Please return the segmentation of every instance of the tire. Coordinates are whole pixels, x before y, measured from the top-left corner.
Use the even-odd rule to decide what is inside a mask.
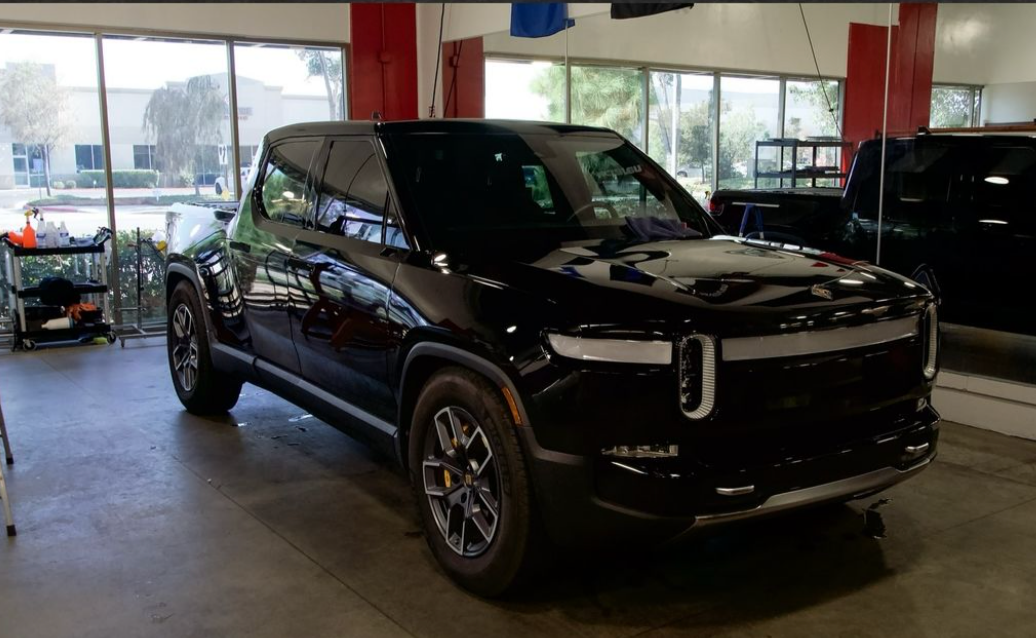
[[[684,178],[688,177],[688,175],[686,171],[685,171],[679,170],[681,171],[677,171],[677,177]]]
[[[531,483],[513,419],[498,390],[483,377],[465,368],[448,367],[435,374],[421,391],[414,413],[409,440],[409,463],[411,482],[430,549],[445,572],[465,589],[482,596],[494,597],[516,587],[534,571],[543,552],[543,534],[533,500]],[[444,462],[462,471],[455,472],[445,469]],[[464,516],[459,527],[454,519],[460,515]],[[443,442],[442,433],[453,434]],[[444,448],[453,447],[453,456]]]
[[[179,399],[188,412],[202,416],[223,414],[233,408],[239,398],[242,383],[215,369],[212,363],[206,326],[203,319],[201,303],[193,286],[187,280],[176,285],[168,305],[167,330],[167,352],[173,384]]]

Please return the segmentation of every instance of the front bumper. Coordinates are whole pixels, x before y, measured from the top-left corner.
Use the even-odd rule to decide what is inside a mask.
[[[742,466],[709,466],[687,459],[623,459],[583,456],[550,451],[539,446],[530,427],[521,429],[534,480],[538,504],[551,539],[564,546],[605,546],[623,540],[660,544],[702,527],[775,514],[814,505],[869,496],[920,473],[936,456],[939,416],[929,405],[886,434],[771,463]]]

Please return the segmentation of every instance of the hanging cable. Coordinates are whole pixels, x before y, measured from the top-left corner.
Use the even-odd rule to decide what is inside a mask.
[[[823,94],[828,107],[828,111],[831,116],[840,140],[842,137],[842,133],[837,115],[837,111],[832,104],[827,91],[826,82],[820,70],[819,65],[802,3],[798,3],[803,24],[815,66],[821,90]]]
[[[457,76],[458,75],[461,62],[461,56],[463,48],[464,40],[460,40],[457,46],[456,55],[457,64],[453,68],[453,74],[450,87],[445,98],[445,101],[443,113],[444,117],[448,116],[450,104],[455,91]]]
[[[435,70],[433,78],[433,85],[429,108],[429,118],[434,119],[436,115],[435,110],[435,98],[439,76],[443,43],[443,33],[444,23],[445,3],[441,3],[440,20]]]

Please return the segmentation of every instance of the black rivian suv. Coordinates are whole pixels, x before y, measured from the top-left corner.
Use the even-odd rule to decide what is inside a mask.
[[[662,543],[704,526],[873,494],[921,471],[935,456],[939,416],[928,403],[938,365],[937,305],[925,287],[888,271],[819,251],[728,237],[685,191],[646,155],[612,131],[579,126],[493,121],[303,123],[269,132],[236,211],[183,208],[170,215],[168,277],[169,362],[177,395],[190,413],[223,413],[234,406],[244,381],[266,388],[397,459],[408,471],[431,550],[449,576],[476,593],[496,596],[518,581],[551,545],[586,546],[624,540]]]

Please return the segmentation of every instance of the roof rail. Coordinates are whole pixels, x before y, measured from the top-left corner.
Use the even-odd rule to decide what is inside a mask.
[[[1031,122],[1013,123],[996,124],[977,127],[960,127],[934,128],[930,129],[930,133],[981,133],[1016,132],[1031,132],[1036,133],[1036,120]]]

